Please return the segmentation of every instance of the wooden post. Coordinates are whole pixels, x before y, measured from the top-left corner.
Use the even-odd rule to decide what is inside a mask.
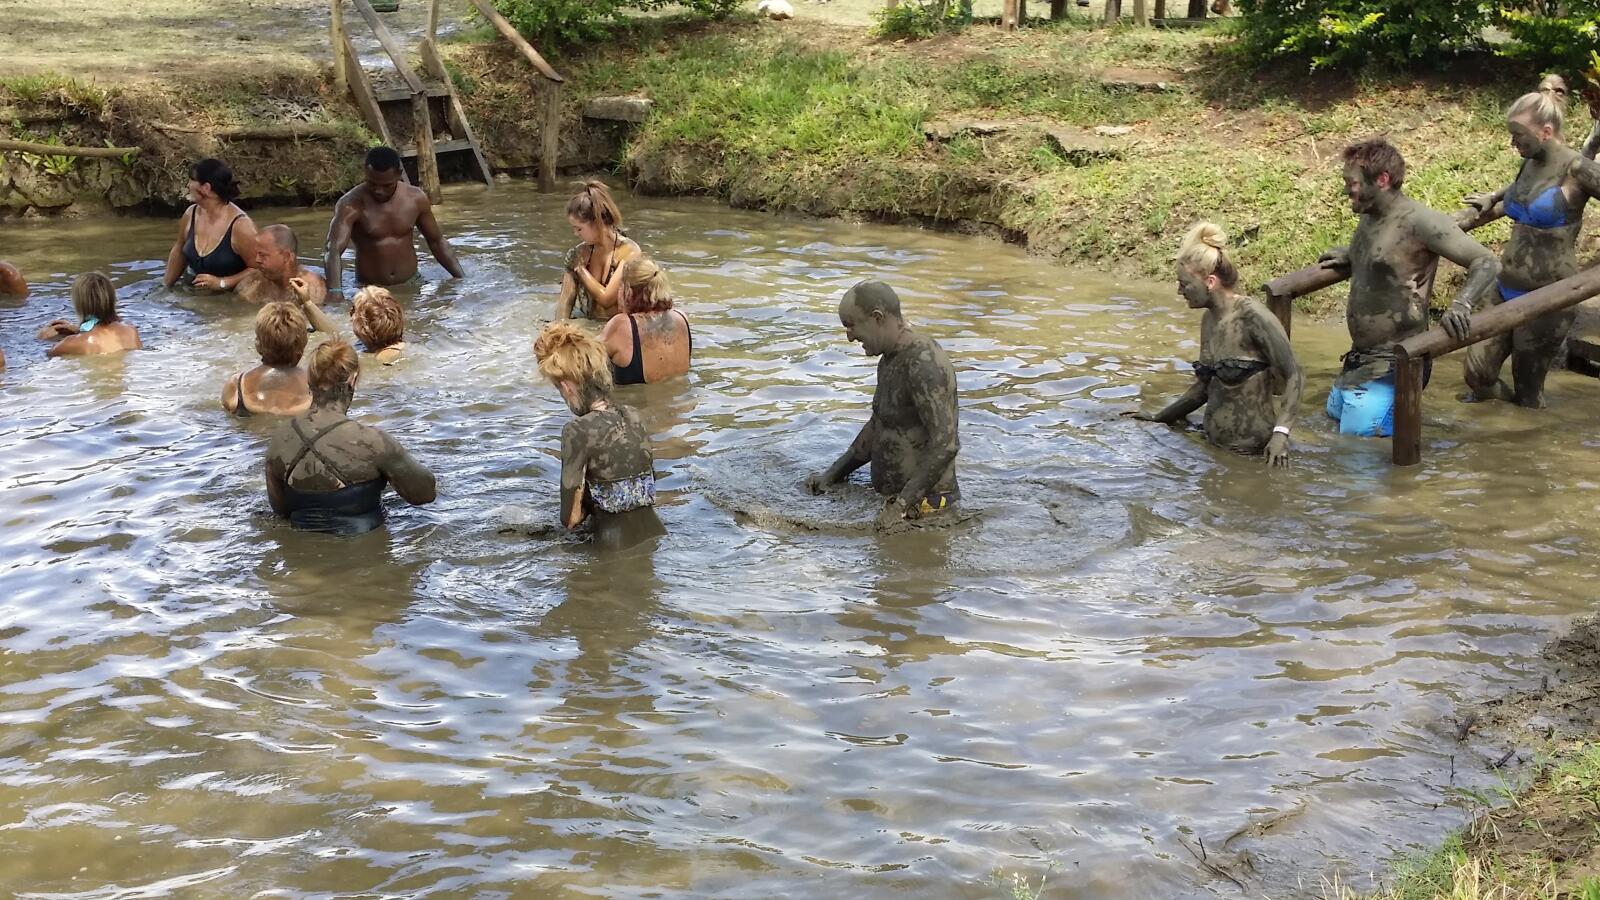
[[[1003,31],[1012,31],[1017,28],[1020,18],[1020,0],[1004,0],[1001,19],[1001,26]]]
[[[335,88],[340,97],[348,91],[348,81],[347,64],[344,51],[345,39],[343,16],[343,0],[331,0],[330,38],[334,61]]]
[[[1165,20],[1167,13],[1166,5],[1168,0],[1154,0],[1154,18],[1158,20]]]
[[[548,81],[544,84],[545,98],[544,121],[541,131],[541,159],[538,177],[539,191],[547,193],[555,191],[557,170],[561,121],[561,100],[562,86],[560,82]]]
[[[1416,466],[1421,461],[1421,406],[1426,358],[1413,358],[1402,349],[1397,349],[1395,360],[1396,375],[1392,441],[1392,463],[1397,466]]]
[[[1067,16],[1069,0],[1050,0],[1050,19],[1053,21],[1065,19]]]
[[[1291,336],[1293,296],[1273,294],[1269,290],[1266,294],[1266,304],[1270,310],[1279,321],[1282,326],[1286,336]]]
[[[436,42],[436,38],[439,19],[440,8],[440,0],[431,0],[429,8],[429,12],[427,20],[427,35],[426,40],[430,42]]]
[[[442,195],[428,99],[426,92],[412,94],[411,106],[415,123],[416,159],[420,185],[434,204],[442,204]]]
[[[473,4],[480,14],[495,27],[497,31],[518,49],[521,54],[546,78],[555,82],[565,81],[520,34],[512,24],[492,6],[489,0],[472,0]]]
[[[1120,19],[1120,0],[1104,0],[1104,25],[1116,24]]]
[[[1133,18],[1135,26],[1146,27],[1149,25],[1149,18],[1147,14],[1147,0],[1133,0]]]
[[[1189,0],[1188,9],[1188,17],[1191,19],[1205,19],[1207,16],[1207,5],[1206,0]]]

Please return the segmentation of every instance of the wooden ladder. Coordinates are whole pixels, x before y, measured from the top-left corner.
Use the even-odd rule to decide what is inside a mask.
[[[428,32],[418,52],[429,78],[426,82],[411,67],[405,52],[367,0],[351,0],[393,64],[400,81],[398,85],[376,85],[364,68],[343,26],[343,0],[332,0],[331,30],[335,51],[336,83],[341,91],[347,84],[369,128],[413,167],[416,180],[434,203],[442,202],[440,187],[441,160],[446,172],[492,185],[492,174],[436,46],[437,0],[431,6]],[[445,140],[435,140],[442,131],[449,133]]]

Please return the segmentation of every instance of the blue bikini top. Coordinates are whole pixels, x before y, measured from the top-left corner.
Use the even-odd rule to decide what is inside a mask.
[[[1519,224],[1540,229],[1549,229],[1560,228],[1572,223],[1567,220],[1568,204],[1559,184],[1551,187],[1542,192],[1528,205],[1507,197],[1503,203],[1504,210],[1507,216]]]

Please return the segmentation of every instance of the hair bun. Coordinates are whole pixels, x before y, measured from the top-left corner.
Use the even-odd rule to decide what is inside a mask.
[[[1221,250],[1226,248],[1227,236],[1220,226],[1209,222],[1202,222],[1194,228],[1194,237],[1196,241],[1212,249]]]

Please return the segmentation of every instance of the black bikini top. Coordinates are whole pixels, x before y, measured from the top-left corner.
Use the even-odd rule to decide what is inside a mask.
[[[1196,376],[1204,383],[1215,377],[1227,386],[1239,386],[1256,374],[1270,368],[1270,364],[1261,360],[1247,359],[1229,359],[1207,364],[1200,361],[1194,362],[1193,366]]]

